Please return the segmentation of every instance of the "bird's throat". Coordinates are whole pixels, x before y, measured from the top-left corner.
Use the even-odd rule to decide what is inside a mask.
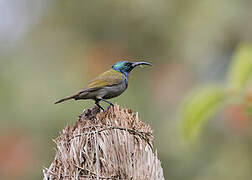
[[[119,72],[123,74],[124,74],[125,78],[126,89],[128,86],[128,79],[129,73],[124,71],[124,72],[121,71],[117,69],[113,68],[111,69],[115,69],[114,70]]]
[[[125,75],[125,79],[126,89],[128,86],[128,79],[129,73],[125,72],[120,72]]]
[[[126,78],[125,79],[126,89],[128,86],[128,76],[125,75]]]

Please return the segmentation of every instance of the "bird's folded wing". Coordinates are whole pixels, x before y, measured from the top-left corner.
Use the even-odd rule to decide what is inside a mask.
[[[83,89],[82,92],[85,91],[93,91],[99,89],[103,87],[116,85],[124,82],[125,80],[125,75],[115,70],[111,69],[103,73],[96,78],[90,82],[89,83],[86,88]]]

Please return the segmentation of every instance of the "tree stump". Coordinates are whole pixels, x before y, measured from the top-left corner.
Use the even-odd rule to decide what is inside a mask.
[[[49,168],[45,168],[43,171],[44,175],[44,180],[67,179],[78,179],[82,180],[87,179],[121,179],[144,180],[160,180],[164,179],[162,167],[160,162],[157,157],[157,151],[153,152],[153,139],[151,127],[139,120],[137,113],[133,113],[131,109],[121,109],[117,104],[113,107],[111,107],[105,112],[99,112],[99,110],[96,106],[92,109],[85,110],[82,115],[73,127],[68,126],[62,130],[61,134],[55,141],[57,149],[55,158]]]

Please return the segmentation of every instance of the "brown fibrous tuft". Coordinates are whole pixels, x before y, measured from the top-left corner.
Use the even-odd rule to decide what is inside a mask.
[[[99,112],[99,108],[95,107],[84,111],[77,122],[73,127],[68,126],[63,129],[59,137],[54,140],[57,146],[56,156],[49,168],[44,168],[44,180],[67,179],[116,179],[149,180],[158,180],[164,179],[161,164],[157,157],[157,152],[153,150],[153,139],[151,127],[139,120],[137,113],[133,113],[131,109],[121,109],[118,105],[111,107],[105,112]]]

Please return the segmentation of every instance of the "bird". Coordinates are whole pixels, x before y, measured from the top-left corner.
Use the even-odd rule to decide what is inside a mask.
[[[152,66],[152,64],[147,62],[134,62],[124,61],[120,61],[118,62],[112,66],[112,68],[106,71],[98,76],[94,79],[89,82],[85,88],[73,95],[63,98],[54,103],[57,104],[71,99],[78,100],[83,100],[90,99],[95,101],[95,103],[98,107],[104,111],[104,108],[98,103],[101,101],[108,103],[110,105],[107,107],[113,106],[115,105],[107,100],[116,97],[120,95],[127,89],[128,85],[128,78],[131,71],[136,67],[140,65],[145,65]]]

